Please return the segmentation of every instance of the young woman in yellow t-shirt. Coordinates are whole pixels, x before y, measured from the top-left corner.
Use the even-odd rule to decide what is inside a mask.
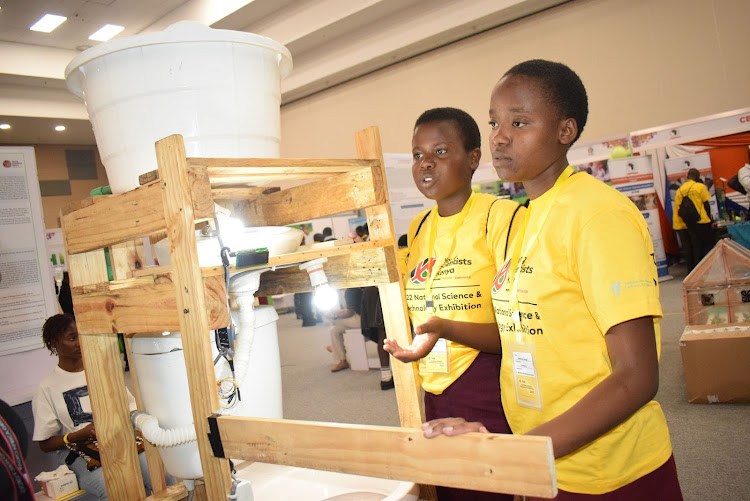
[[[569,147],[577,140],[587,120],[588,106],[586,91],[578,76],[564,64],[534,59],[515,66],[502,77],[493,90],[490,103],[491,147],[493,164],[501,179],[522,183],[531,201],[523,223],[506,256],[497,259],[499,271],[493,283],[493,300],[502,347],[501,386],[504,409],[514,433],[549,436],[553,444],[559,490],[558,500],[594,500],[655,499],[673,501],[682,500],[666,421],[658,403],[652,400],[658,388],[658,361],[660,340],[658,320],[661,316],[653,248],[645,222],[633,204],[620,193],[584,173],[574,173],[566,158]],[[481,423],[458,419],[442,419],[423,424],[426,437],[487,430]],[[439,327],[449,331],[464,331],[469,324],[443,322]]]
[[[404,256],[405,290],[412,325],[421,325],[432,317],[484,323],[484,328],[475,329],[464,338],[438,339],[429,335],[416,335],[411,346],[403,350],[394,340],[386,340],[383,345],[394,357],[404,362],[419,361],[419,371],[422,387],[425,391],[425,413],[428,420],[458,415],[481,421],[494,433],[511,433],[502,410],[499,387],[500,345],[496,330],[490,292],[491,281],[495,274],[495,248],[506,246],[510,224],[519,209],[518,204],[509,200],[500,200],[490,194],[472,193],[471,181],[481,156],[479,127],[469,114],[454,108],[437,108],[425,112],[416,120],[412,144],[413,161],[412,172],[415,184],[423,195],[437,202],[436,207],[417,216],[407,232],[407,250]],[[513,498],[489,493],[439,488],[440,500],[500,500]]]

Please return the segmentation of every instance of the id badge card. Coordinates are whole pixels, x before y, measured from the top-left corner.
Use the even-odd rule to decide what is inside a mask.
[[[447,343],[446,339],[440,337],[431,351],[431,352],[420,360],[420,371],[426,373],[448,373],[450,368]]]
[[[538,373],[535,355],[535,350],[533,345],[516,341],[509,343],[513,364],[513,376],[517,403],[521,406],[538,410],[542,410],[542,402],[539,385]]]

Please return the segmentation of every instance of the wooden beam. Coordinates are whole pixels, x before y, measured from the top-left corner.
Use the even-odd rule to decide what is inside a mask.
[[[214,200],[253,200],[264,193],[270,193],[281,190],[277,187],[268,188],[266,187],[241,187],[238,186],[234,187],[211,188],[211,190]]]
[[[387,283],[389,279],[383,247],[372,247],[356,252],[352,250],[348,253],[332,254],[325,254],[329,260],[324,265],[324,271],[329,282],[332,287],[341,289],[374,285],[382,283]],[[288,267],[267,271],[261,274],[260,286],[257,295],[262,296],[282,294],[290,292],[304,292],[311,291],[312,287],[307,272],[299,269],[299,265],[293,265]],[[305,261],[315,258],[311,257]]]
[[[186,487],[182,482],[176,485],[166,487],[166,489],[155,493],[151,496],[147,497],[142,501],[178,501],[187,498],[188,494]]]
[[[309,159],[257,158],[186,158],[187,166],[203,166],[208,168],[212,186],[229,183],[248,183],[272,180],[310,179],[330,176],[365,167],[370,167],[376,164],[376,160],[345,159]],[[158,170],[139,175],[139,184],[144,185],[159,179]]]
[[[215,383],[215,375],[208,334],[209,324],[203,279],[199,265],[195,232],[195,201],[192,197],[191,181],[188,172],[184,144],[181,136],[173,135],[156,142],[156,153],[163,204],[163,212],[170,241],[170,256],[173,269],[172,275],[175,288],[179,323],[187,372],[192,412],[201,462],[208,498],[214,500],[226,499],[230,492],[231,480],[228,460],[213,457],[207,438],[208,428],[207,417],[220,409]],[[200,192],[210,197],[210,186],[207,191]]]
[[[139,500],[145,497],[145,490],[142,482],[133,426],[129,419],[129,408],[122,364],[117,336],[112,334],[98,334],[79,338],[98,443],[107,493],[110,498],[121,500]]]
[[[375,167],[368,167],[329,177],[322,180],[282,190],[278,192],[263,195],[251,201],[236,202],[236,216],[249,226],[266,225],[284,225],[364,208],[387,202],[387,197],[380,187],[385,182],[381,170]]]
[[[186,163],[190,166],[204,166],[208,169],[209,177],[213,180],[224,175],[239,176],[251,182],[255,174],[272,174],[278,179],[289,173],[324,173],[328,175],[347,172],[365,167],[371,167],[377,163],[373,160],[366,160],[346,158],[329,158],[325,159],[301,158],[188,158]]]
[[[109,248],[110,260],[112,268],[113,278],[116,280],[121,280],[133,277],[135,271],[143,268],[145,260],[145,255],[142,239],[136,240],[113,245]]]
[[[219,416],[212,417],[219,432],[224,457],[228,457],[330,471],[476,490],[551,498],[557,494],[554,460],[551,441],[548,437],[473,433],[455,437],[442,436],[427,440],[420,429],[240,417]]]
[[[279,267],[300,264],[304,262],[323,257],[331,257],[349,254],[359,254],[369,250],[386,248],[392,240],[376,242],[369,242],[353,243],[350,239],[348,243],[343,243],[337,246],[335,241],[323,242],[312,245],[303,246],[294,252],[270,257],[267,263],[239,269],[237,269],[231,264],[231,272],[239,271]],[[364,264],[368,264],[367,260]]]
[[[144,439],[144,446],[148,470],[153,493],[159,493],[167,490],[164,467],[157,447],[152,444],[148,441]],[[143,401],[138,382],[138,378],[136,365],[134,361],[132,349],[132,338],[126,336],[124,342],[127,356],[130,363],[129,367],[131,378],[131,384],[136,402],[137,409],[146,411]]]
[[[107,282],[71,289],[79,334],[84,335],[107,332],[122,333],[176,331],[181,330],[180,315],[183,308],[178,308],[175,285],[170,275],[160,276],[155,282],[154,277],[143,277],[117,282]],[[224,281],[222,275],[203,278],[203,286],[208,327],[203,335],[207,335],[209,329],[215,329],[229,325],[229,315],[227,311]]]
[[[161,198],[160,182],[156,181],[131,191],[117,195],[108,196],[100,202],[96,202],[63,215],[63,222],[66,228],[64,235],[69,253],[75,254],[132,240],[166,229]],[[197,220],[213,219],[214,215],[214,208],[207,174],[203,168],[195,167],[191,169],[188,185],[194,192],[193,205],[194,215]]]

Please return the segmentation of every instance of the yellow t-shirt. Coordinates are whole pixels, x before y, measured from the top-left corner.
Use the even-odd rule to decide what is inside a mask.
[[[435,207],[425,219],[426,210],[412,221],[408,233],[409,248],[406,265],[401,268],[408,270],[404,278],[407,303],[412,325],[416,327],[433,315],[453,320],[482,323],[494,322],[490,293],[491,281],[495,273],[494,254],[503,252],[510,222],[519,204],[509,200],[500,200],[489,194],[472,193],[461,212],[450,217],[440,217]],[[478,354],[477,350],[447,340],[449,372],[443,373],[420,372],[423,390],[439,395],[458,378],[471,364]],[[430,295],[433,300],[434,313],[428,312],[426,286],[432,272],[437,273],[431,285]],[[434,255],[429,256],[430,234],[435,227]],[[522,208],[516,216],[518,223],[522,220]],[[454,237],[453,232],[457,222],[461,222]]]
[[[700,216],[699,224],[708,223],[712,222],[704,207],[704,203],[710,200],[711,197],[706,186],[702,183],[698,183],[688,179],[683,185],[678,188],[675,197],[673,215],[673,229],[678,230],[688,228],[678,214],[678,210],[682,201],[685,196],[689,197],[696,207]]]
[[[498,273],[492,287],[493,302],[502,343],[501,392],[505,414],[514,433],[523,434],[565,412],[612,372],[604,335],[610,328],[625,321],[646,316],[654,316],[657,348],[661,345],[657,319],[662,316],[652,242],[645,221],[636,207],[627,197],[585,173],[577,173],[566,179],[556,197],[549,191],[531,202],[529,220],[519,258],[518,295],[523,342],[533,346],[542,410],[519,405],[514,384],[511,344],[516,341],[507,266],[515,249],[515,242],[510,243],[507,260],[498,256]],[[658,402],[651,401],[620,425],[577,451],[555,461],[559,487],[565,491],[588,494],[607,493],[629,483],[661,466],[671,456],[671,445],[666,421]],[[526,242],[536,237],[535,243],[526,248]],[[546,220],[538,227],[548,207]]]

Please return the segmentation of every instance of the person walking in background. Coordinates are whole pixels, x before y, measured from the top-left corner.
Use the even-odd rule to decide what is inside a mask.
[[[554,452],[559,501],[682,500],[667,423],[659,404],[653,400],[659,384],[659,320],[662,314],[652,240],[642,215],[627,197],[585,173],[575,173],[567,159],[568,148],[579,138],[588,118],[587,93],[579,77],[564,64],[533,59],[512,67],[492,90],[489,110],[491,160],[500,178],[523,183],[530,201],[523,225],[511,243],[508,257],[498,257],[498,272],[492,284],[492,297],[502,348],[500,384],[504,411],[514,433],[551,437]],[[488,431],[481,422],[470,422],[458,417],[429,421],[422,426],[426,437]],[[452,325],[457,329],[471,327],[457,322]]]
[[[384,342],[386,338],[386,330],[378,288],[374,286],[362,288],[360,315],[362,335],[366,338],[376,343],[378,356],[380,362],[381,390],[389,390],[395,387],[392,374],[389,355],[384,348]],[[355,232],[349,233],[348,237],[357,243],[369,240],[368,228],[366,224],[356,228]]]
[[[347,360],[344,342],[344,334],[347,329],[361,329],[361,319],[360,315],[362,298],[362,292],[361,288],[353,287],[346,290],[343,295],[344,303],[341,307],[324,313],[325,316],[331,320],[330,335],[331,345],[326,348],[332,352],[334,364],[331,369],[331,372],[338,372],[348,368],[350,366]]]
[[[713,247],[715,243],[710,215],[709,201],[711,197],[705,185],[700,182],[700,172],[692,167],[688,172],[687,181],[677,189],[674,202],[673,227],[677,233],[686,261],[688,273],[694,268]],[[683,200],[686,197],[691,201],[697,212],[697,221],[686,222],[678,213]]]

